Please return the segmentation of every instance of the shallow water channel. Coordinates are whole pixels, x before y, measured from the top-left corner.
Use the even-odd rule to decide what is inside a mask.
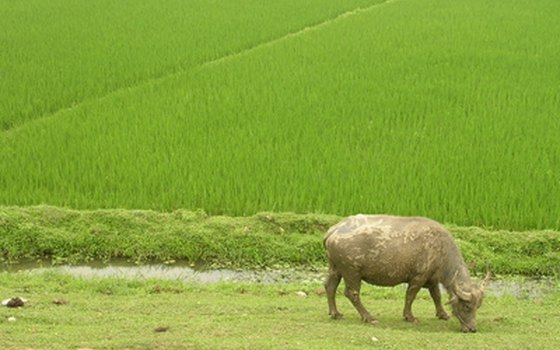
[[[5,264],[0,264],[0,272],[20,272],[34,274],[38,274],[50,272],[62,273],[81,278],[110,278],[153,279],[180,280],[187,283],[200,284],[207,284],[224,282],[233,283],[289,283],[312,284],[322,283],[326,275],[326,271],[278,270],[273,269],[253,270],[212,269],[202,266],[193,266],[185,264],[152,264],[138,265],[127,262],[112,262],[108,264],[96,262],[78,265],[60,265],[54,266],[50,264],[31,262],[33,263]],[[493,279],[487,289],[487,295],[498,296],[511,296],[522,299],[540,300],[548,293],[555,291],[560,286],[560,282],[554,279],[531,279],[519,278]]]

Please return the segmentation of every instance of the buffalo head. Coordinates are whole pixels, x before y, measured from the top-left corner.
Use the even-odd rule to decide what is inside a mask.
[[[476,323],[476,312],[482,304],[485,289],[489,282],[491,277],[491,273],[489,270],[480,287],[473,283],[466,284],[460,283],[455,284],[451,291],[451,297],[448,303],[452,306],[453,313],[459,320],[461,324],[461,330],[464,332],[477,332]]]

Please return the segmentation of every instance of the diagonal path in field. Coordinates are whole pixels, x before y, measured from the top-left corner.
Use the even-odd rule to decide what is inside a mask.
[[[316,31],[347,18],[382,7],[401,0],[388,0],[365,7],[359,7],[342,13],[310,26],[305,27],[296,31],[290,32],[280,37],[264,42],[255,45],[245,49],[203,62],[192,67],[186,68],[180,68],[171,72],[165,73],[157,77],[151,77],[144,80],[141,80],[134,84],[122,87],[106,92],[105,94],[84,99],[50,113],[47,113],[7,129],[2,130],[2,135],[5,136],[31,124],[50,118],[70,112],[90,103],[100,103],[112,97],[132,92],[150,84],[155,84],[180,75],[190,71],[195,71],[198,69],[206,69],[232,60],[262,49],[267,48],[279,43]]]
[[[297,31],[291,32],[283,36],[267,42],[261,43],[241,51],[227,55],[205,62],[200,65],[202,67],[210,67],[233,59],[238,57],[243,56],[260,49],[270,47],[281,42],[304,35],[305,34],[319,30],[324,27],[328,26],[343,19],[387,5],[400,0],[388,0],[383,2],[374,4],[367,7],[360,7],[343,13],[311,26],[305,27]]]

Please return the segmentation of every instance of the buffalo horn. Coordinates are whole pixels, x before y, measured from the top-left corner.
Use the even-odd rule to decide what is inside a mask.
[[[487,273],[481,285],[481,290],[483,293],[485,289],[488,285],[490,281],[492,273],[491,272],[489,268],[487,271]]]
[[[472,297],[472,293],[470,292],[463,291],[461,287],[457,287],[455,291],[458,297],[462,300],[467,301],[471,301]]]

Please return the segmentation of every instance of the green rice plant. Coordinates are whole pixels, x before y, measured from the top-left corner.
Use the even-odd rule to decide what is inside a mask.
[[[260,42],[218,60],[97,99],[87,100],[75,108],[1,134],[0,204],[31,205],[44,203],[77,208],[139,208],[165,210],[201,208],[212,214],[251,215],[261,211],[315,212],[342,215],[360,212],[428,216],[443,222],[510,229],[560,229],[560,123],[555,119],[560,106],[557,92],[560,48],[555,42],[560,33],[560,3],[552,0],[500,2],[480,0],[443,3],[433,0],[402,0],[371,7],[343,16],[328,15],[321,24],[301,18],[309,28],[287,36],[269,36],[268,45]],[[337,8],[343,14],[351,7]]]
[[[101,98],[106,95],[147,81],[156,80],[188,70],[204,63],[267,41],[359,6],[366,6],[381,0],[360,0],[332,1],[308,0],[304,3],[292,0],[276,0],[264,2],[255,0],[218,1],[196,0],[149,0],[93,1],[37,0],[19,1],[1,0],[0,5],[0,33],[0,66],[2,85],[0,91],[0,131],[8,130],[35,119],[55,114],[62,110],[70,110],[84,101]]]

